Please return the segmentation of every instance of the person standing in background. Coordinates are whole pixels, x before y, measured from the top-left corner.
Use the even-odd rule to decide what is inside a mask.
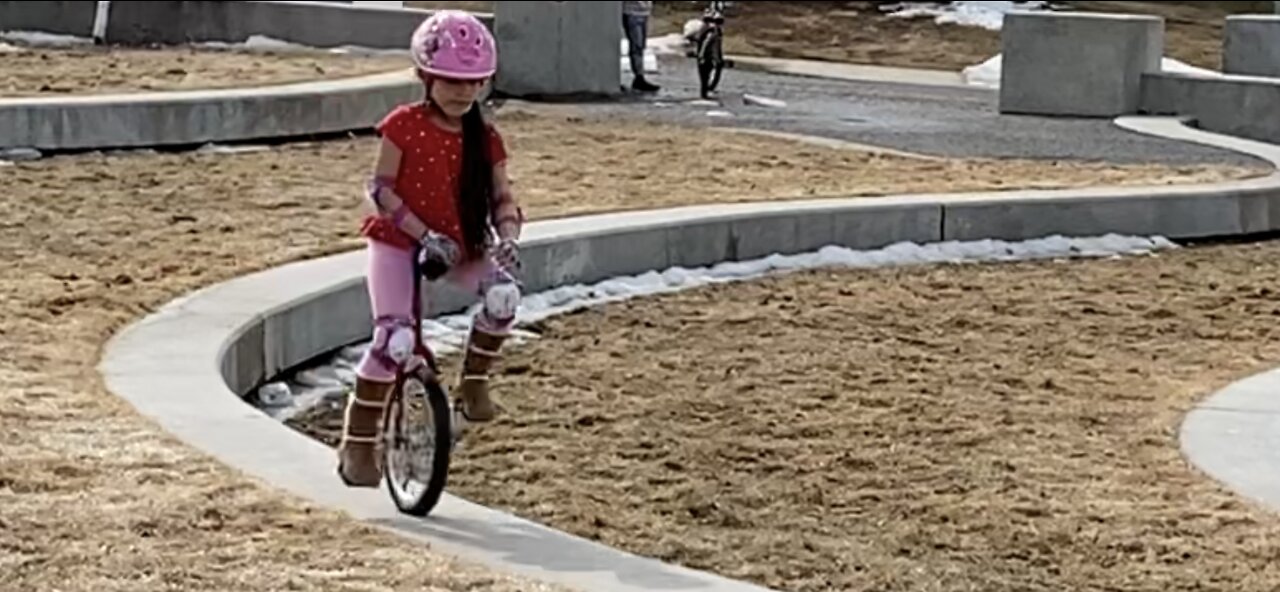
[[[647,40],[648,21],[652,11],[653,1],[643,1],[623,0],[623,27],[628,41],[630,63],[633,75],[632,89],[641,92],[657,92],[660,87],[646,80],[644,74],[644,56]]]

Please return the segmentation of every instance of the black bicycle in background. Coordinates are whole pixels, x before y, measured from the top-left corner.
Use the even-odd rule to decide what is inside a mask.
[[[700,94],[703,99],[709,99],[718,86],[727,63],[724,57],[723,44],[726,2],[722,1],[712,1],[701,17],[703,26],[696,39],[695,55],[700,83]]]

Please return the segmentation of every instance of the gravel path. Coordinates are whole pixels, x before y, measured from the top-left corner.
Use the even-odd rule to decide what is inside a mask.
[[[622,103],[600,103],[582,107],[590,116],[611,117],[625,113],[635,118],[637,109],[647,118],[689,125],[728,125],[822,136],[945,157],[992,157],[1099,160],[1116,163],[1161,163],[1179,165],[1196,163],[1259,164],[1255,158],[1223,150],[1145,136],[1117,128],[1109,119],[1048,118],[998,114],[998,94],[985,88],[932,87],[892,83],[842,81],[735,69],[726,70],[721,90],[723,107],[697,101],[697,76],[691,60],[676,57],[661,59],[661,73],[652,77],[664,90],[648,98],[633,97]],[[743,92],[787,102],[784,109],[741,104]],[[706,113],[716,110],[729,110],[733,117],[713,117]]]

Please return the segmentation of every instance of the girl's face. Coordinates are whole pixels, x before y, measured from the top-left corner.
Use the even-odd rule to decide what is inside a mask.
[[[485,84],[485,80],[469,81],[435,77],[429,86],[431,102],[450,117],[460,117],[470,110]]]

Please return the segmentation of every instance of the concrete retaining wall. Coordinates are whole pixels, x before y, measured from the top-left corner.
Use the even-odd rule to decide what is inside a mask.
[[[1214,77],[1162,72],[1160,65],[1164,50],[1162,18],[1130,15],[1039,13],[1013,13],[1006,16],[1002,34],[1004,57],[998,109],[1003,113],[1067,116],[1113,116],[1137,113],[1191,117],[1204,130],[1280,144],[1280,49],[1280,17],[1258,15],[1228,18],[1224,62],[1228,76]]]
[[[1164,45],[1163,20],[1157,17],[1115,14],[1015,13],[1006,15],[1002,31],[1002,73],[999,96],[999,110],[1004,113],[1089,116],[1115,116],[1136,112],[1140,99],[1142,73],[1159,71]]]
[[[35,1],[25,0],[19,1],[5,0],[0,2],[0,31],[35,31],[88,38],[92,36],[97,3],[93,0],[49,1]]]
[[[1256,76],[1280,77],[1280,16],[1256,15],[1236,15],[1227,17],[1224,33],[1223,73]]]
[[[1158,73],[1144,75],[1141,112],[1158,115],[1178,115],[1193,118],[1198,127],[1209,131],[1280,144],[1280,78],[1274,79],[1238,76],[1208,77],[1170,73]]]
[[[159,1],[113,0],[106,32],[107,42],[126,44],[158,42],[172,44],[214,41],[232,43],[242,42],[255,34],[304,45],[322,47],[350,45],[375,48],[400,49],[407,47],[413,29],[433,12],[417,9],[393,9],[320,2],[308,2],[165,0]],[[483,21],[492,28],[492,15],[480,15]]]
[[[421,98],[421,86],[407,69],[403,72],[345,80],[245,89],[48,98],[0,99],[0,148],[31,147],[47,151],[155,146],[175,146],[297,136],[368,129],[397,104]]]
[[[522,248],[526,289],[529,293],[677,266],[689,267],[811,251],[830,244],[870,250],[905,241],[924,243],[953,240],[1024,240],[1054,235],[1091,236],[1113,233],[1185,239],[1243,235],[1280,230],[1280,175],[1267,180],[1246,181],[1216,190],[1191,188],[1058,191],[1027,192],[1015,198],[1007,194],[842,200],[686,208],[653,213],[649,223],[625,215],[603,216],[538,223]],[[264,315],[227,342],[220,366],[225,384],[242,397],[267,379],[343,345],[367,339],[371,329],[361,259],[348,260],[347,274],[324,289]],[[429,316],[457,312],[474,301],[470,295],[439,289],[426,294]]]

